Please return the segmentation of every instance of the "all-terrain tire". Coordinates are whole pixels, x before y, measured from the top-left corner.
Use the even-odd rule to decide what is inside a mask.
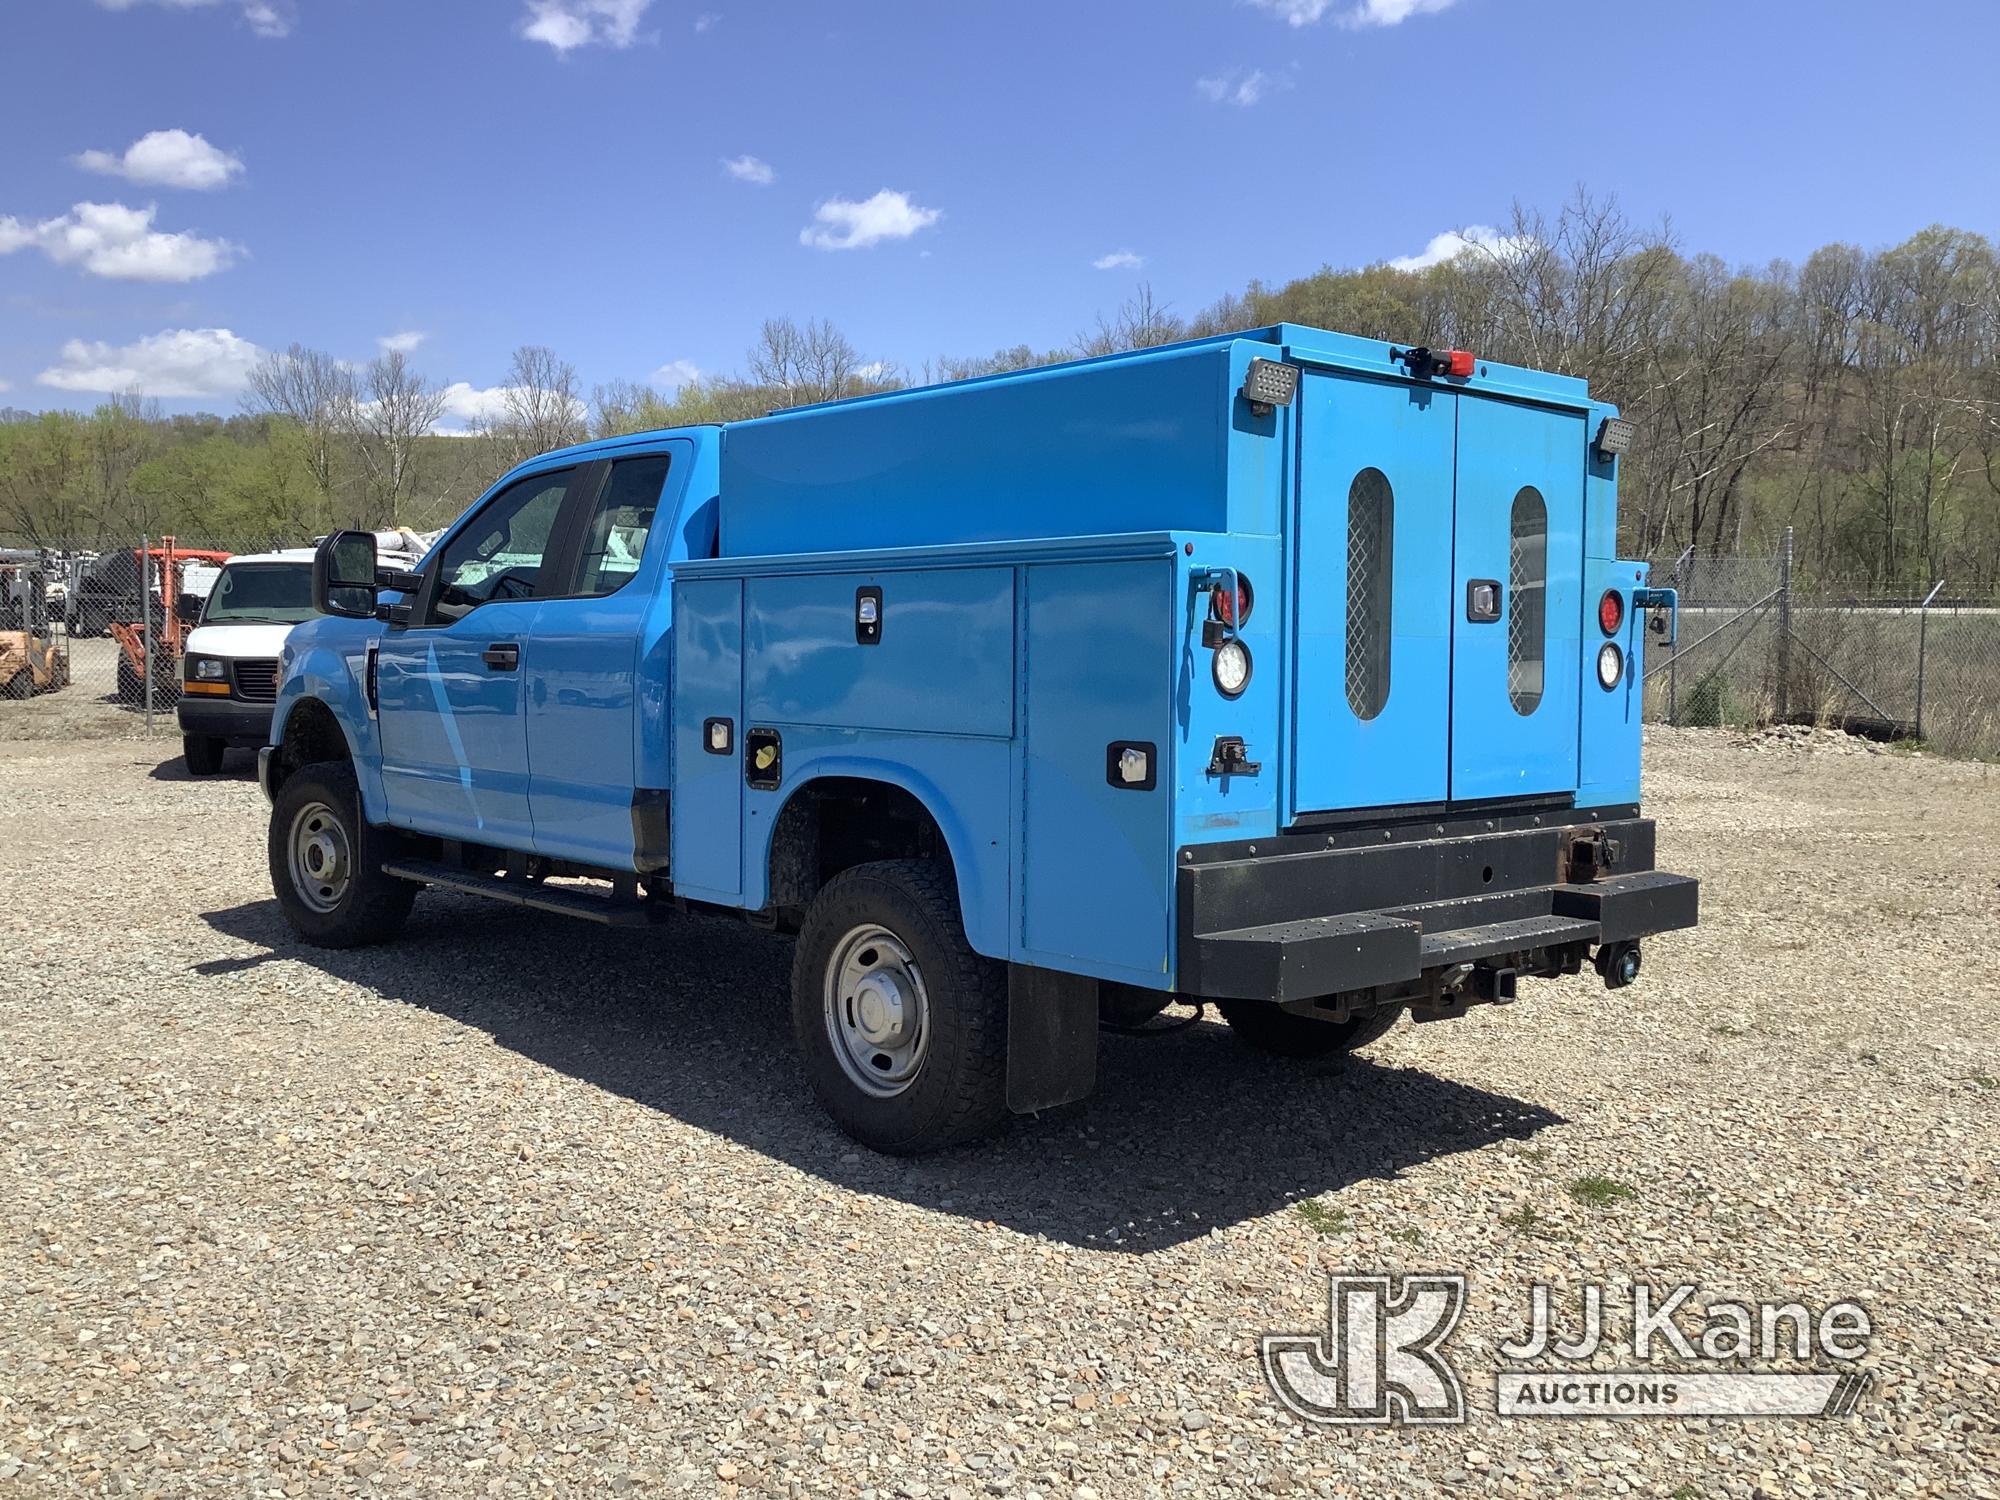
[[[227,742],[219,737],[196,734],[184,734],[182,738],[184,763],[190,775],[200,777],[217,775],[222,768]]]
[[[1393,1027],[1402,1007],[1390,1005],[1344,1022],[1333,1022],[1289,1013],[1266,1001],[1220,1000],[1217,1007],[1239,1040],[1259,1051],[1292,1058],[1313,1058],[1354,1051],[1382,1037]]]
[[[274,892],[287,923],[301,940],[315,946],[340,950],[387,941],[403,928],[420,886],[383,874],[380,866],[389,853],[392,835],[365,822],[353,770],[346,762],[327,761],[303,766],[284,781],[274,800],[267,846]],[[338,849],[341,879],[333,879],[336,861],[323,851]],[[316,877],[310,849],[322,850]],[[309,851],[295,862],[295,852],[303,840]]]
[[[946,868],[926,859],[869,863],[844,871],[822,889],[807,911],[796,947],[792,976],[792,1020],[804,1067],[816,1097],[842,1130],[861,1143],[889,1154],[914,1155],[964,1143],[995,1131],[1006,1120],[1007,983],[1005,965],[973,952],[965,937],[955,884]],[[921,989],[924,1037],[920,1059],[908,1081],[865,1087],[848,1071],[869,1065],[838,1037],[843,1017],[852,1022],[854,997],[840,993],[842,977],[876,963],[862,934],[878,930],[889,935],[883,949],[899,949],[909,960],[885,957],[878,962],[905,986]]]

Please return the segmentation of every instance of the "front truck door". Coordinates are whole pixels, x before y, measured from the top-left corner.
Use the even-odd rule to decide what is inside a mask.
[[[1578,784],[1582,536],[1587,424],[1582,414],[1466,395],[1458,401],[1456,546],[1452,599],[1451,799],[1461,801],[1571,793]]]
[[[671,450],[594,464],[578,482],[576,542],[550,564],[556,570],[525,655],[530,802],[536,852],[622,870],[635,868],[639,692],[666,685],[642,682],[641,641],[652,612],[671,527],[655,524],[672,464]]]
[[[562,469],[529,476],[498,492],[455,529],[424,567],[425,583],[411,602],[411,620],[383,633],[376,665],[384,798],[391,824],[432,834],[525,850],[532,848],[527,741],[524,718],[523,660],[541,606],[542,572],[575,469]]]
[[[1381,382],[1308,370],[1300,394],[1299,514],[1297,524],[1295,727],[1293,805],[1300,813],[1442,802],[1448,795],[1454,429],[1460,398],[1452,391],[1426,385]]]

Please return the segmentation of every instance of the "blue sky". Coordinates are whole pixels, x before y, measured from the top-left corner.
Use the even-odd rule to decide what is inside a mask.
[[[951,0],[832,3],[751,0],[7,0],[8,83],[0,107],[0,406],[86,406],[134,382],[170,410],[231,410],[254,353],[298,340],[359,361],[399,335],[422,372],[457,387],[454,422],[478,411],[518,344],[549,344],[592,382],[735,370],[765,316],[830,317],[867,356],[919,368],[926,357],[1065,343],[1144,280],[1187,313],[1248,281],[1421,254],[1447,230],[1502,223],[1514,199],[1553,209],[1579,182],[1615,195],[1641,221],[1669,215],[1683,245],[1747,264],[1801,256],[1831,239],[1886,245],[1933,221],[2000,233],[2000,158],[1976,111],[2000,34],[1993,0],[1632,0]]]

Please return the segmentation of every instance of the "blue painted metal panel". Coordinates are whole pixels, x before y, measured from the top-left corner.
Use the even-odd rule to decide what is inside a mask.
[[[1002,736],[1012,733],[1014,569],[990,567],[890,570],[751,579],[746,596],[746,712],[752,722]],[[857,594],[863,587],[879,590],[880,636],[872,645],[856,640]]]
[[[1230,432],[1229,351],[1226,343],[1040,372],[924,392],[789,412],[732,426],[723,435],[721,543],[725,555],[876,548],[1150,529],[1224,530]]]
[[[1010,868],[1012,791],[1011,746],[1007,739],[855,730],[814,726],[778,726],[783,736],[783,784],[776,790],[745,789],[741,837],[744,865],[742,906],[757,911],[768,902],[772,832],[785,802],[801,788],[825,776],[879,781],[907,790],[931,813],[944,837],[954,866],[968,943],[977,953],[1001,959],[1017,956],[1009,939],[1009,920],[1015,885]],[[677,838],[681,796],[677,784],[675,814]]]
[[[371,823],[387,821],[381,783],[378,728],[366,701],[365,678],[368,643],[379,636],[382,626],[376,622],[321,615],[294,627],[287,635],[280,654],[280,686],[272,713],[271,744],[282,743],[284,728],[292,712],[307,698],[321,702],[332,710],[346,738],[354,763],[364,815]]]
[[[1432,387],[1308,372],[1301,382],[1299,486],[1295,540],[1296,664],[1294,672],[1293,807],[1304,812],[1441,801],[1447,797],[1452,589],[1452,511],[1455,417],[1461,397]],[[1387,697],[1377,713],[1363,719],[1348,694],[1349,502],[1355,479],[1366,469],[1378,469],[1388,481],[1393,519]]]
[[[481,658],[486,647],[499,642],[528,643],[542,602],[505,600],[483,605],[449,626],[386,631],[380,642],[377,669],[382,779],[388,822],[409,829],[525,850],[533,847],[522,672],[490,669]]]
[[[1451,693],[1451,798],[1459,800],[1569,792],[1577,786],[1578,679],[1581,630],[1585,422],[1578,414],[1466,396],[1459,400]],[[1511,520],[1516,496],[1526,486],[1538,491],[1546,508],[1547,536],[1539,697],[1525,713],[1510,699],[1510,639],[1523,634],[1522,622],[1532,620],[1529,594],[1517,594],[1510,581]],[[1500,581],[1503,617],[1484,624],[1468,620],[1466,589],[1474,579]],[[1530,625],[1521,657],[1533,662],[1536,643]]]
[[[1647,583],[1645,565],[1617,559],[1617,459],[1599,459],[1593,451],[1587,453],[1584,542],[1585,547],[1579,687],[1581,701],[1577,801],[1583,807],[1635,804],[1640,800],[1645,622],[1641,613],[1630,608],[1630,591]],[[1626,618],[1618,638],[1627,658],[1621,685],[1607,693],[1596,679],[1595,657],[1604,638],[1596,622],[1597,603],[1604,590],[1617,586],[1627,600]],[[1599,406],[1590,416],[1587,436],[1593,441],[1603,419],[1617,414],[1615,408]]]
[[[1192,534],[1181,537],[1183,548],[1176,549],[1174,710],[1176,729],[1175,842],[1177,846],[1255,837],[1275,832],[1280,818],[1279,791],[1291,761],[1291,746],[1282,728],[1286,681],[1285,629],[1288,595],[1279,538]],[[1210,614],[1208,573],[1231,567],[1253,590],[1253,607],[1238,631],[1253,660],[1250,681],[1238,699],[1226,699],[1214,684],[1212,651],[1201,643],[1202,622]],[[1233,735],[1245,741],[1245,758],[1258,766],[1254,773],[1208,774],[1216,740]]]
[[[672,722],[674,763],[670,812],[670,874],[677,894],[735,906],[743,895],[742,613],[743,583],[732,579],[694,579],[675,583],[674,678]],[[728,754],[709,753],[704,740],[704,722],[710,718],[726,718],[732,726],[732,745]],[[762,881],[753,906],[762,905]]]
[[[1026,569],[1026,621],[1021,923],[1021,946],[1034,960],[1083,972],[1124,974],[1160,986],[1171,974],[1174,864],[1171,767],[1157,767],[1158,785],[1147,791],[1109,784],[1106,752],[1113,741],[1151,742],[1167,754],[1172,741],[1176,606],[1175,571],[1166,561],[1037,565]]]
[[[526,681],[531,813],[538,852],[622,869],[631,866],[634,854],[632,811],[635,788],[666,786],[663,752],[656,759],[655,781],[642,779],[639,701],[650,680],[663,700],[665,687],[664,652],[649,679],[640,656],[668,555],[678,537],[676,503],[686,491],[688,443],[621,451],[621,459],[666,450],[672,457],[661,502],[637,572],[619,591],[603,597],[546,600],[531,641],[523,643],[522,666]],[[664,749],[664,733],[652,742]]]

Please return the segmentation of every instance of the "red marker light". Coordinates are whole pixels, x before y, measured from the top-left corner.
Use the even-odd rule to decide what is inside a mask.
[[[1445,357],[1444,373],[1453,378],[1469,378],[1475,373],[1476,357],[1471,351],[1455,349],[1448,351]]]
[[[1598,618],[1603,633],[1608,636],[1617,634],[1623,622],[1624,610],[1624,599],[1616,589],[1605,591],[1600,600]]]
[[[1253,607],[1253,594],[1248,580],[1239,575],[1237,594],[1232,598],[1226,589],[1218,585],[1211,590],[1211,609],[1213,618],[1238,629],[1248,617]]]

